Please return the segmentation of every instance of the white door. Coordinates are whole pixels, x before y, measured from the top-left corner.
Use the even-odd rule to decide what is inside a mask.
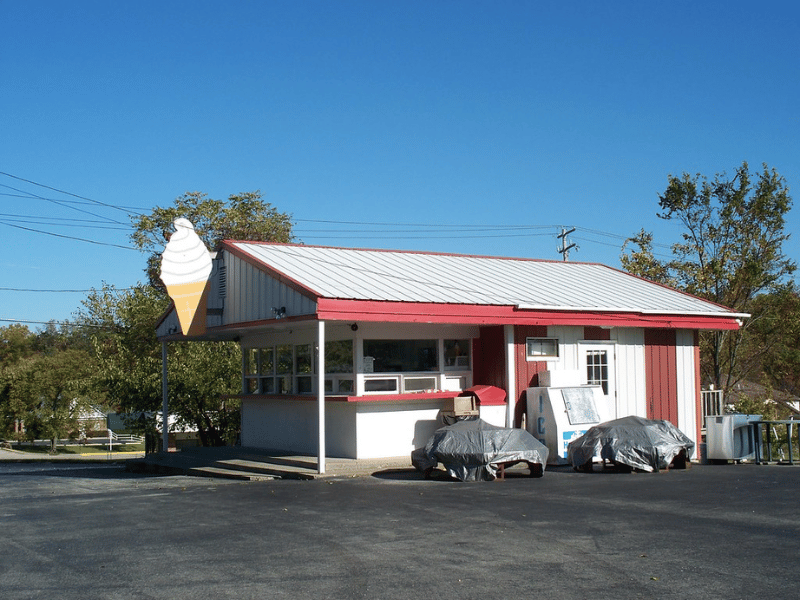
[[[605,406],[598,408],[602,420],[610,420],[616,418],[616,375],[615,346],[611,344],[581,343],[579,347],[579,359],[582,376],[587,385],[600,385],[606,399]]]

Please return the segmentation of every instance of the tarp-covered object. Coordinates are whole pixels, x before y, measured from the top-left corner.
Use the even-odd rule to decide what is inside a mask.
[[[652,420],[634,416],[629,416],[599,424],[590,428],[585,434],[569,443],[568,448],[568,461],[577,469],[588,463],[590,466],[593,457],[599,455],[603,460],[607,460],[633,468],[649,472],[667,469],[674,459],[684,450],[686,462],[691,458],[695,444],[673,424],[665,420]]]
[[[541,473],[547,463],[548,448],[525,430],[500,427],[492,425],[479,419],[465,419],[437,430],[429,440],[424,449],[415,450],[412,454],[412,462],[417,469],[424,472],[437,466],[440,461],[450,475],[462,481],[492,480],[496,478],[500,464],[511,464],[523,461],[531,465],[541,465],[541,469],[536,470],[532,467],[532,473]]]

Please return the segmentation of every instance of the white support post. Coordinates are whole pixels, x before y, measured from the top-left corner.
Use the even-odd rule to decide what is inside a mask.
[[[162,451],[167,452],[169,449],[169,440],[168,423],[169,419],[168,406],[168,380],[167,357],[167,342],[163,340],[162,345],[162,440]]]
[[[516,389],[516,365],[515,356],[514,329],[514,325],[504,325],[505,340],[506,346],[506,364],[507,370],[506,374],[508,399],[507,408],[506,426],[510,428],[514,426],[514,419],[516,399],[517,394]]]
[[[321,320],[318,323],[318,348],[317,371],[318,422],[318,474],[325,474],[325,447],[326,443],[325,428],[325,322]]]
[[[248,388],[246,375],[248,367],[247,362],[248,359],[247,354],[248,350],[247,350],[240,345],[241,357],[241,394],[244,395],[248,393]]]

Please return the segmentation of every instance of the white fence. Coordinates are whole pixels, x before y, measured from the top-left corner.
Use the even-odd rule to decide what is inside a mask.
[[[118,434],[109,429],[108,431],[109,447],[109,451],[112,451],[115,443],[119,445],[128,444],[134,444],[141,443],[144,438],[135,435],[125,434]]]

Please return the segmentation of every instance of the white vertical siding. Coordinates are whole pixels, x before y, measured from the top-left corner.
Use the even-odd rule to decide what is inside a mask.
[[[646,417],[646,393],[645,370],[644,330],[640,328],[616,328],[612,334],[616,339],[617,345],[616,361],[617,365],[617,418],[632,415]]]
[[[560,354],[558,363],[548,364],[548,368],[571,370],[578,370],[580,364],[577,344],[583,337],[584,328],[573,326],[549,326],[547,337],[558,338],[559,342],[559,350]]]
[[[696,372],[694,338],[694,332],[690,330],[676,330],[676,361],[678,416],[678,428],[693,441],[698,449],[697,430],[696,381]]]
[[[224,313],[224,323],[229,324],[274,319],[273,308],[285,307],[287,316],[308,315],[316,313],[316,302],[286,285],[246,262],[233,255],[226,254],[226,263],[228,279],[227,292]]]

